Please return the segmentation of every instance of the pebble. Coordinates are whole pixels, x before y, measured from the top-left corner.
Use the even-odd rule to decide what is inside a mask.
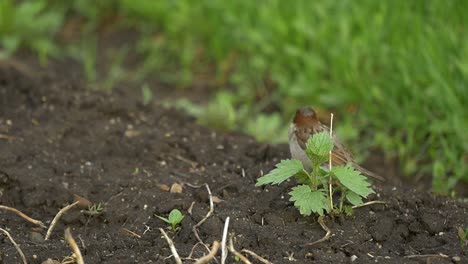
[[[41,263],[42,264],[60,264],[60,262],[56,260],[53,260],[49,258],[49,259],[46,260]]]
[[[42,243],[44,242],[44,238],[42,234],[35,232],[30,232],[30,235],[29,236],[31,241],[35,243]]]

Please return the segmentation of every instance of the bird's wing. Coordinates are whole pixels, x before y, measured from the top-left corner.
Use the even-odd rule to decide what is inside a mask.
[[[309,138],[312,134],[312,129],[310,128],[300,128],[296,129],[295,133],[298,143],[303,150],[305,151],[306,149],[306,143]]]
[[[334,146],[332,153],[332,164],[337,166],[342,165],[344,165],[348,163],[354,163],[353,157],[351,155],[349,151],[337,138],[335,134],[333,134]]]

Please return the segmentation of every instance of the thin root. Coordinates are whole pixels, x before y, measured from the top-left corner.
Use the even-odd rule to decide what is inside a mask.
[[[38,220],[36,220],[26,215],[20,211],[14,208],[6,206],[0,205],[0,209],[1,209],[13,212],[17,214],[21,217],[25,219],[27,221],[36,225],[38,225],[43,228],[45,229],[47,228],[45,224],[42,222]]]
[[[76,258],[76,263],[79,264],[84,264],[84,261],[80,250],[70,231],[70,228],[66,228],[65,231],[65,238],[69,244],[73,251]]]
[[[22,259],[24,264],[27,264],[27,261],[25,256],[18,244],[15,242],[9,233],[9,232],[4,229],[0,228],[0,232],[3,232],[9,239],[16,249],[20,255]]]
[[[182,261],[177,251],[173,242],[169,237],[165,231],[161,228],[159,228],[160,231],[166,240],[169,246],[176,263],[177,264],[182,264]]]
[[[79,201],[78,201],[74,203],[66,206],[60,210],[54,218],[47,231],[45,238],[45,240],[48,240],[52,232],[61,216],[66,212],[79,203]]]
[[[212,194],[208,184],[205,184],[207,190],[209,195],[210,207],[210,209],[204,218],[200,220],[197,224],[193,226],[192,230],[194,234],[198,241],[204,245],[207,249],[209,253],[210,251],[209,247],[203,242],[198,233],[197,228],[203,224],[211,215],[214,211],[214,206]]]
[[[316,244],[321,243],[328,240],[331,236],[332,232],[331,231],[326,225],[324,221],[324,217],[322,216],[321,215],[318,219],[318,221],[319,223],[326,233],[324,237],[314,242],[307,244],[307,245],[311,246]]]
[[[188,257],[187,257],[183,259],[194,260],[192,256],[193,256],[195,250],[198,245],[201,245],[205,247],[207,246],[201,243],[202,242],[197,242],[192,248],[190,253]]]

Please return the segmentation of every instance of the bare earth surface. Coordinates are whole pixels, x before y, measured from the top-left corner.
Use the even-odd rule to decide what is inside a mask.
[[[60,220],[49,240],[43,241],[46,230],[38,228],[10,211],[0,211],[0,228],[8,230],[24,252],[29,263],[41,263],[48,258],[61,260],[73,253],[64,238],[64,229],[69,226],[83,254],[85,263],[175,263],[168,245],[157,228],[165,228],[174,242],[180,256],[188,257],[197,242],[191,228],[209,212],[209,197],[203,184],[207,183],[215,197],[214,212],[198,229],[200,237],[208,245],[221,240],[225,217],[232,218],[229,230],[234,236],[234,245],[237,250],[248,249],[274,263],[349,263],[354,259],[354,263],[468,263],[468,247],[462,249],[456,228],[468,226],[468,203],[413,190],[413,186],[394,186],[389,183],[375,186],[377,194],[370,199],[386,201],[386,205],[378,204],[356,209],[354,215],[325,219],[333,234],[329,241],[311,246],[307,244],[321,238],[325,233],[313,217],[302,217],[288,199],[292,181],[277,187],[256,188],[254,184],[262,172],[269,172],[280,159],[288,158],[287,146],[260,144],[242,134],[217,132],[197,125],[193,119],[173,110],[167,110],[155,104],[143,106],[138,97],[127,91],[117,90],[110,93],[88,90],[83,81],[63,78],[53,71],[29,71],[10,63],[0,62],[0,204],[16,208],[48,225],[61,208],[73,202],[74,194],[87,198],[93,203],[102,203],[105,212],[95,216],[87,215],[75,207]],[[0,235],[0,263],[22,263],[21,258],[6,236]],[[174,208],[181,210],[185,217],[179,230],[172,232],[155,215],[166,216]],[[181,193],[170,193],[161,184],[171,186],[174,182],[184,185]],[[202,245],[193,249],[192,259],[197,259],[208,252]],[[227,263],[235,263],[234,257],[229,254]],[[130,230],[141,237],[136,237],[125,230]],[[395,176],[383,174],[387,179]]]

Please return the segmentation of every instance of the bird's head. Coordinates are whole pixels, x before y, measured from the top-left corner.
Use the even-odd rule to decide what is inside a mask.
[[[297,126],[303,126],[307,127],[315,125],[319,121],[318,117],[316,113],[312,108],[308,107],[301,107],[301,108],[297,110],[293,120],[293,123]]]

